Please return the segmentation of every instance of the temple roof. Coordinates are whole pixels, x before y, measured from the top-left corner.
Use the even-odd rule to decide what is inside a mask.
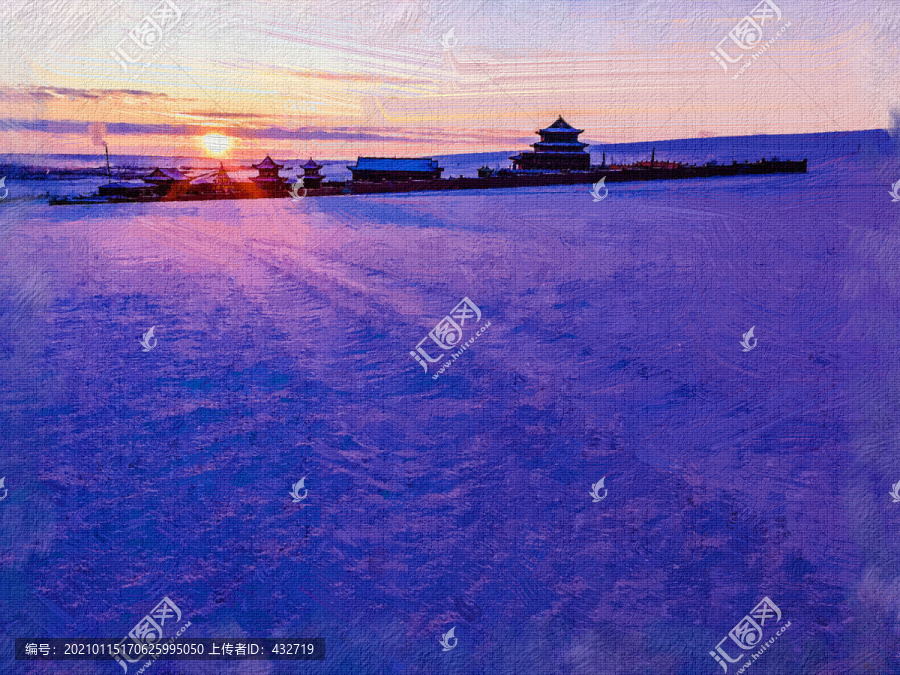
[[[125,188],[132,189],[142,188],[151,189],[158,189],[154,185],[143,182],[133,181],[121,181],[117,182],[111,182],[102,187],[108,188],[125,189]]]
[[[359,157],[356,165],[349,167],[352,170],[387,171],[432,172],[439,168],[437,165],[437,161],[430,158],[391,158],[369,157]]]
[[[572,127],[560,116],[553,124],[546,128],[540,129],[537,133],[541,134],[546,133],[583,133],[584,130],[576,129]]]
[[[316,163],[311,157],[308,162],[302,165],[301,168],[308,169],[313,169],[322,168],[323,165]]]
[[[270,156],[267,155],[263,161],[258,164],[254,164],[252,168],[261,169],[271,169],[275,168],[280,169],[285,165],[278,164],[273,161]]]
[[[569,141],[565,142],[557,141],[542,141],[531,144],[532,147],[553,148],[579,148],[588,147],[589,144],[578,141]]]
[[[146,178],[164,178],[175,181],[188,180],[188,177],[184,175],[181,171],[175,168],[164,168],[156,167]]]

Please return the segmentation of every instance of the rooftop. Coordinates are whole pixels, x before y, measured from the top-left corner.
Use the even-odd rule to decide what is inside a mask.
[[[184,175],[181,171],[176,168],[166,168],[156,167],[146,178],[164,178],[177,181],[188,180],[188,177]]]
[[[553,124],[546,128],[540,130],[536,133],[581,133],[585,130],[576,129],[571,126],[560,116]]]
[[[590,145],[579,141],[569,141],[565,142],[559,141],[543,141],[531,144],[532,147],[553,148],[580,148],[589,146]]]
[[[436,161],[431,158],[391,158],[369,157],[359,157],[356,164],[347,168],[358,170],[379,171],[398,171],[431,172],[439,168]]]
[[[143,182],[129,181],[121,181],[117,182],[111,182],[102,187],[108,188],[123,189],[157,189],[154,185]]]
[[[285,165],[278,164],[272,160],[270,156],[267,155],[263,161],[258,164],[251,165],[255,168],[260,169],[271,169],[275,168],[280,169]]]

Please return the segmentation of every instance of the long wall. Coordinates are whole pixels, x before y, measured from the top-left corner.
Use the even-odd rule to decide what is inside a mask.
[[[353,194],[362,194],[419,191],[506,188],[595,183],[605,177],[607,182],[617,182],[680,179],[757,174],[786,173],[806,173],[808,164],[803,160],[753,163],[712,166],[690,166],[673,169],[645,169],[599,170],[566,174],[518,175],[506,175],[483,178],[460,178],[397,182],[349,182],[350,189]]]

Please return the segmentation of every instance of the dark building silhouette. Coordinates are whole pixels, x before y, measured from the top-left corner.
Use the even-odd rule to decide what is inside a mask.
[[[143,179],[145,182],[150,183],[156,186],[156,193],[162,196],[176,196],[187,192],[191,179],[175,168],[164,168],[156,167],[148,176]]]
[[[268,154],[263,161],[258,164],[251,165],[258,171],[259,176],[250,178],[259,188],[262,192],[268,195],[277,195],[281,196],[287,193],[287,178],[281,177],[278,172],[285,166],[275,163]]]
[[[430,158],[393,158],[359,157],[356,165],[346,167],[352,171],[353,181],[378,181],[389,180],[394,181],[439,179],[443,169],[437,166],[437,161]]]
[[[112,182],[98,187],[98,195],[105,197],[118,197],[137,200],[154,197],[158,194],[156,185],[143,182]]]
[[[590,171],[590,156],[584,149],[589,145],[578,141],[578,135],[584,131],[573,128],[561,116],[551,126],[537,131],[542,141],[532,144],[535,152],[524,152],[509,158],[513,161],[513,170],[524,171]]]
[[[317,164],[311,157],[308,162],[302,165],[304,171],[303,178],[303,187],[313,189],[320,188],[324,177],[319,174],[319,172],[323,165]]]

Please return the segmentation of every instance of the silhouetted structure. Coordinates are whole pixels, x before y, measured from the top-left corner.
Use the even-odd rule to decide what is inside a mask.
[[[546,171],[518,172],[502,169],[494,171],[487,167],[479,168],[479,177],[462,177],[450,179],[410,180],[391,182],[352,181],[332,183],[324,187],[308,190],[307,196],[333,196],[345,194],[368,194],[402,192],[536,187],[554,185],[570,185],[594,183],[603,178],[609,183],[617,182],[704,178],[760,174],[807,173],[807,160],[797,161],[776,159],[718,165],[715,161],[699,166],[656,161],[655,157],[648,162],[619,167],[615,165],[602,169],[596,168],[589,171],[555,172]],[[234,183],[235,190],[229,194],[213,190],[200,194],[183,194],[173,197],[145,196],[139,185],[104,186],[103,195],[70,197],[60,196],[49,197],[49,204],[95,204],[142,201],[156,201],[172,199],[185,200],[243,199],[291,196],[286,190],[282,193],[261,190],[251,183]],[[215,175],[211,175],[211,182],[215,184]]]
[[[590,156],[584,149],[589,145],[579,141],[577,136],[584,131],[571,127],[561,116],[552,125],[536,132],[541,136],[541,141],[533,144],[534,152],[524,152],[509,158],[513,161],[513,171],[590,171]]]
[[[235,183],[225,170],[221,162],[218,170],[200,176],[191,181],[189,191],[190,194],[208,194],[212,193],[220,197],[230,196],[236,192],[236,187]]]
[[[359,157],[356,164],[348,167],[354,176],[350,181],[324,181],[320,171],[323,166],[312,159],[299,167],[303,169],[303,197],[431,191],[537,187],[553,185],[567,185],[659,180],[704,178],[746,175],[807,172],[807,161],[780,160],[776,157],[721,166],[714,159],[701,166],[656,160],[654,147],[649,160],[620,166],[613,161],[607,166],[605,152],[599,166],[590,167],[590,156],[584,149],[589,146],[577,138],[584,131],[571,127],[561,116],[550,126],[538,131],[542,141],[533,144],[534,152],[527,152],[511,157],[515,168],[495,170],[485,165],[477,169],[478,177],[440,178],[443,170],[433,158],[401,158]],[[274,162],[268,154],[262,162],[252,165],[259,173],[248,182],[236,182],[228,175],[221,162],[218,170],[190,178],[177,169],[156,167],[145,179],[146,183],[111,183],[100,187],[97,196],[49,197],[50,204],[96,204],[145,201],[243,199],[301,197],[296,189],[288,191],[288,180],[278,173],[285,166]]]
[[[105,185],[99,186],[98,191],[99,196],[104,197],[117,197],[128,199],[138,200],[157,196],[157,186],[143,182],[124,182],[112,182]]]
[[[287,179],[279,175],[279,171],[285,166],[275,163],[268,154],[263,161],[258,164],[251,165],[257,169],[259,176],[249,178],[266,194],[274,196],[282,196],[287,194]]]
[[[378,181],[389,180],[394,181],[439,179],[443,169],[437,166],[437,161],[430,158],[393,158],[359,157],[356,165],[346,167],[352,171],[353,181]]]
[[[142,179],[146,182],[151,183],[156,186],[156,193],[161,196],[177,196],[186,192],[191,181],[191,179],[175,168],[163,168],[157,167],[146,177]]]
[[[317,164],[311,157],[308,162],[300,167],[304,169],[303,180],[303,187],[311,189],[316,189],[320,188],[324,177],[319,174],[319,172],[323,165]]]
[[[677,162],[663,161],[652,159],[649,161],[640,161],[625,165],[613,164],[608,167],[610,169],[676,169],[682,166],[681,164]]]

